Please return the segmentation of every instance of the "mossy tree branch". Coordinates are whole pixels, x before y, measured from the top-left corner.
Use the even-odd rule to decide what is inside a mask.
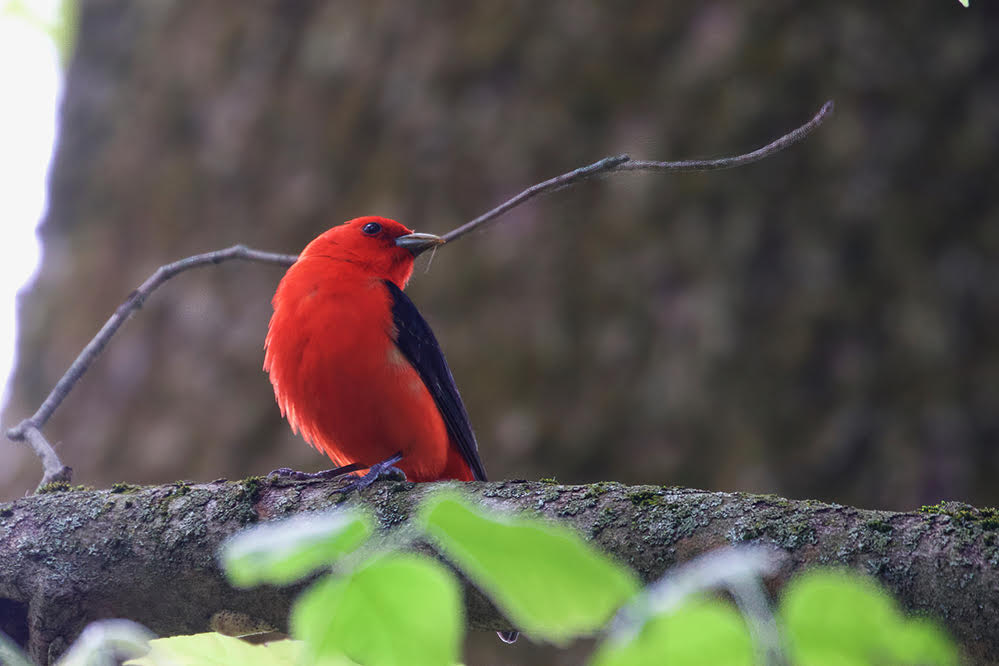
[[[0,505],[0,628],[24,644],[39,663],[48,663],[61,653],[89,621],[110,616],[134,619],[161,635],[200,632],[240,619],[282,630],[297,589],[259,588],[239,591],[228,585],[215,559],[218,546],[227,536],[252,523],[328,507],[344,497],[333,492],[337,482],[252,479],[240,482],[186,483],[140,488],[118,485],[109,490],[49,492]],[[770,584],[776,591],[793,573],[810,564],[841,564],[876,576],[909,610],[938,617],[976,660],[999,660],[999,513],[950,502],[911,513],[862,510],[846,506],[757,495],[707,492],[680,488],[603,483],[585,486],[564,486],[551,483],[503,482],[462,485],[483,504],[505,510],[533,510],[571,525],[651,581],[673,566],[726,543],[768,544],[786,553],[781,574]],[[404,523],[422,498],[440,484],[381,482],[346,501],[364,503],[387,530]],[[476,628],[507,629],[507,622],[473,589],[467,598],[469,624]]]

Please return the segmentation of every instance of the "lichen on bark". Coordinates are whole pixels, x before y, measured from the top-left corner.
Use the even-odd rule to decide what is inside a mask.
[[[262,626],[285,628],[288,610],[300,587],[239,590],[228,585],[215,557],[221,541],[250,524],[347,503],[366,505],[376,517],[382,530],[391,531],[406,523],[424,496],[445,484],[380,483],[349,498],[336,492],[335,482],[301,482],[253,477],[238,482],[182,483],[146,487],[115,486],[107,490],[62,489],[0,505],[0,624],[20,636],[33,658],[44,663],[59,655],[90,620],[126,616],[162,635],[207,631],[221,614],[248,618]],[[847,566],[877,577],[909,610],[939,618],[975,659],[999,659],[999,552],[994,510],[947,502],[910,513],[863,510],[841,505],[741,493],[715,493],[667,486],[628,486],[613,482],[574,486],[542,482],[461,483],[474,500],[497,510],[526,512],[568,524],[633,569],[647,582],[658,578],[669,568],[716,547],[735,544],[764,544],[784,553],[784,566],[770,585],[775,590],[804,567],[821,564]],[[467,589],[467,619],[471,627],[498,629],[510,626],[479,592]]]

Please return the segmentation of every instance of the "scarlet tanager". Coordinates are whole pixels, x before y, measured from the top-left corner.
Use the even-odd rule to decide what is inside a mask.
[[[309,243],[281,280],[272,301],[274,310],[267,333],[264,368],[269,374],[281,413],[308,442],[329,456],[336,465],[370,469],[361,486],[369,484],[394,462],[410,481],[461,480],[487,480],[469,418],[435,336],[410,299],[403,292],[419,254],[444,242],[439,236],[413,232],[396,221],[379,217],[361,217],[330,229]],[[516,642],[518,633],[496,632],[504,642]]]
[[[432,234],[415,233],[396,221],[378,217],[360,217],[326,231],[310,243],[282,279],[272,300],[274,310],[266,339],[265,369],[269,374],[280,410],[297,432],[339,466],[355,464],[357,468],[373,468],[397,454],[402,456],[397,466],[410,481],[486,480],[469,418],[433,332],[403,290],[413,272],[415,256],[444,242]]]

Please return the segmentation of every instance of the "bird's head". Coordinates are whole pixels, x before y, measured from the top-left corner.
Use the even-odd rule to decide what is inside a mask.
[[[391,280],[403,288],[412,273],[414,258],[424,251],[445,243],[441,237],[432,234],[416,233],[394,220],[373,216],[367,216],[354,219],[330,229],[319,236],[304,249],[299,261],[310,258],[327,258],[347,262],[375,277]]]

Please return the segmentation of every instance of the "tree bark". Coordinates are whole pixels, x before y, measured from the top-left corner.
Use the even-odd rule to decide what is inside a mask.
[[[99,618],[122,617],[136,620],[161,635],[193,633],[219,627],[236,617],[261,627],[283,628],[298,587],[240,590],[228,585],[215,556],[223,539],[252,523],[330,507],[343,496],[333,493],[335,482],[296,482],[251,478],[243,481],[140,487],[118,485],[111,489],[45,493],[0,505],[0,628],[23,644],[38,663],[49,663],[62,653],[86,624]],[[724,544],[768,544],[786,553],[785,565],[772,587],[775,591],[794,573],[811,564],[841,564],[877,577],[909,610],[940,619],[975,660],[999,660],[999,513],[950,502],[908,513],[863,510],[841,505],[737,493],[715,493],[674,487],[626,486],[612,482],[573,487],[541,482],[466,483],[467,492],[485,505],[501,510],[532,510],[570,525],[637,571],[645,581],[655,580],[670,567]],[[440,484],[382,482],[345,502],[366,504],[385,530],[405,522],[422,498]],[[508,624],[480,594],[466,587],[469,625],[476,628],[507,629]]]

